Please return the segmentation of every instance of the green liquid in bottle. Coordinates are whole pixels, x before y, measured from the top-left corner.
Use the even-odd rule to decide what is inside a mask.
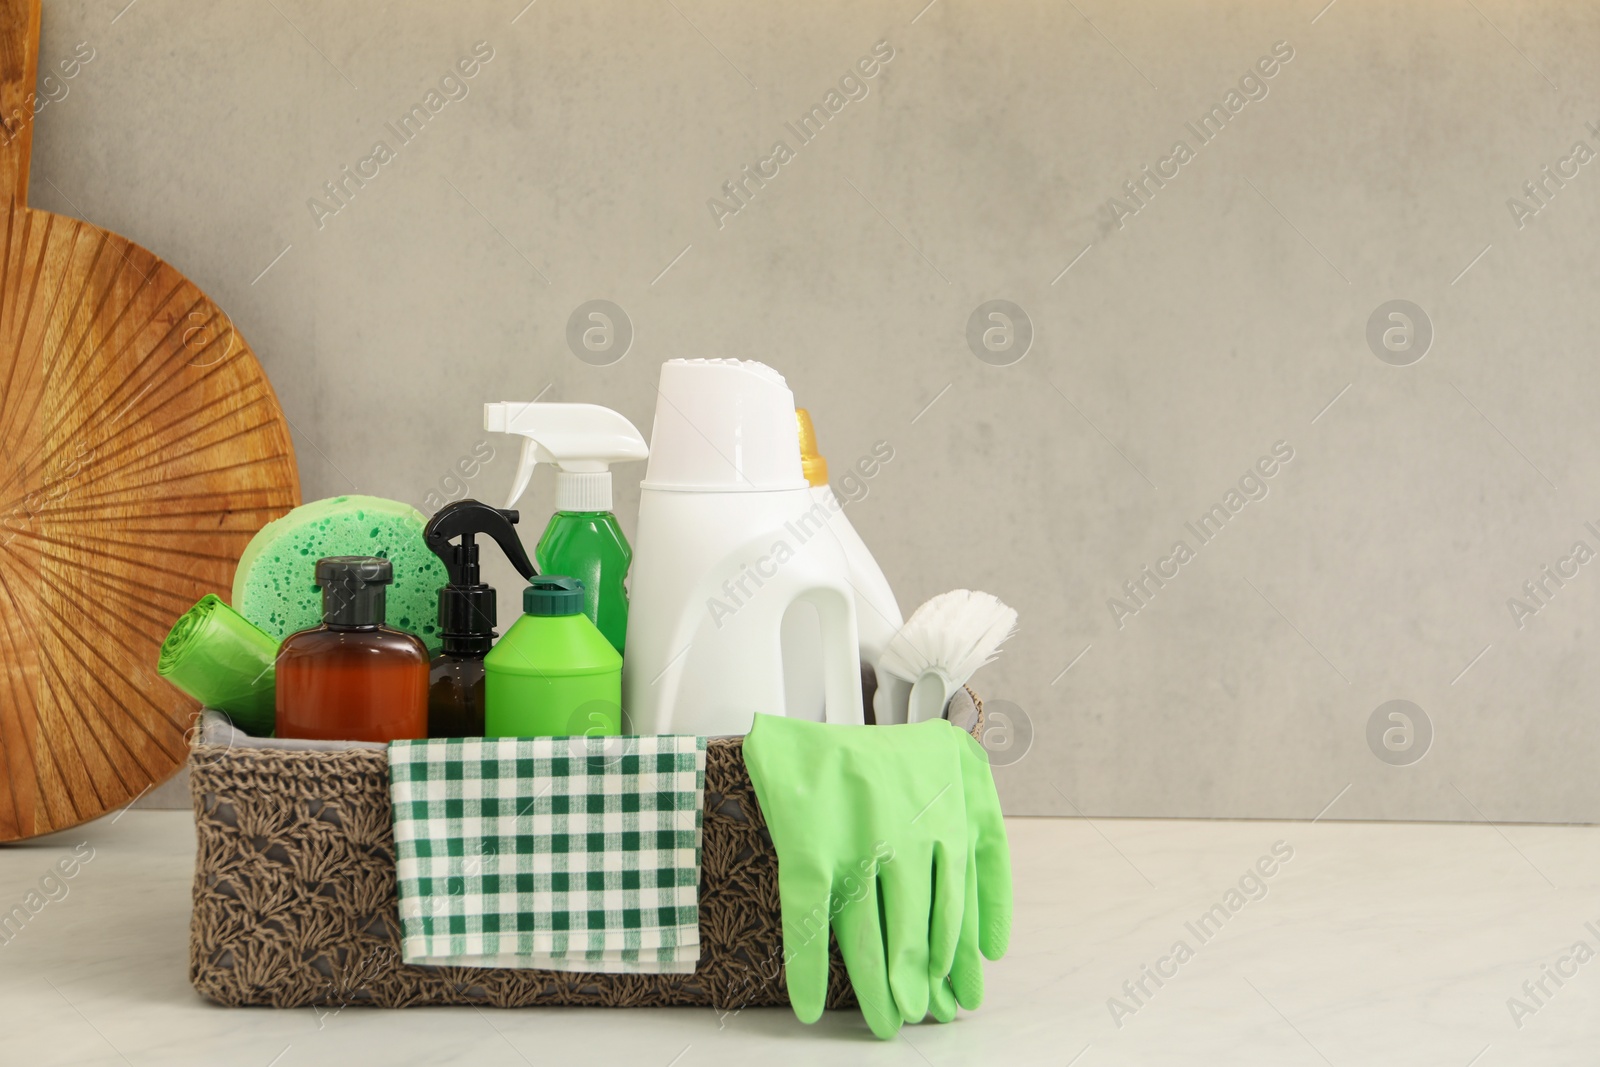
[[[557,511],[551,518],[535,550],[535,557],[541,572],[550,575],[567,575],[581,580],[585,591],[584,613],[619,654],[624,648],[629,606],[624,581],[631,563],[632,552],[614,515],[609,512]]]

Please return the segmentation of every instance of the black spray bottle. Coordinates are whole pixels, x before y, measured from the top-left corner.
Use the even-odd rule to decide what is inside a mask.
[[[439,590],[439,620],[444,650],[432,660],[429,686],[428,737],[482,737],[485,727],[485,680],[484,657],[494,643],[497,606],[495,589],[481,582],[477,534],[492,537],[525,580],[538,574],[514,529],[519,517],[517,511],[496,509],[471,498],[443,506],[424,527],[426,545],[444,562],[451,582]]]

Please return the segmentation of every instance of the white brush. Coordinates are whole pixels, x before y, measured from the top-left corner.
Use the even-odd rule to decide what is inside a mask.
[[[920,606],[890,642],[876,665],[881,680],[898,679],[911,685],[905,721],[916,722],[942,717],[947,702],[979,668],[995,659],[1001,644],[1015,632],[1017,612],[989,593],[960,589],[936,596]],[[899,719],[896,708],[887,721]]]

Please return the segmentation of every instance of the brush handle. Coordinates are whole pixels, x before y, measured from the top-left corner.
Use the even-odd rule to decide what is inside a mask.
[[[908,718],[908,707],[911,687],[912,683],[887,671],[878,670],[879,686],[874,698],[875,721],[879,725],[893,725],[906,723]]]
[[[944,717],[944,708],[953,692],[953,687],[941,673],[931,670],[926,672],[912,685],[907,722],[916,723]]]

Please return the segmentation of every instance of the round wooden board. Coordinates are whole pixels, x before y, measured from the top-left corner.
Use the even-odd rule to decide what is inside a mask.
[[[0,242],[0,749],[0,841],[27,838],[83,823],[128,803],[181,767],[197,706],[155,673],[160,643],[175,619],[207,592],[228,593],[237,558],[258,528],[299,504],[299,484],[288,427],[265,375],[231,321],[191,282],[146,249],[91,224],[25,207],[29,125],[10,120],[0,152],[0,185],[13,185]],[[31,115],[38,32],[38,0],[0,0],[0,115]]]

